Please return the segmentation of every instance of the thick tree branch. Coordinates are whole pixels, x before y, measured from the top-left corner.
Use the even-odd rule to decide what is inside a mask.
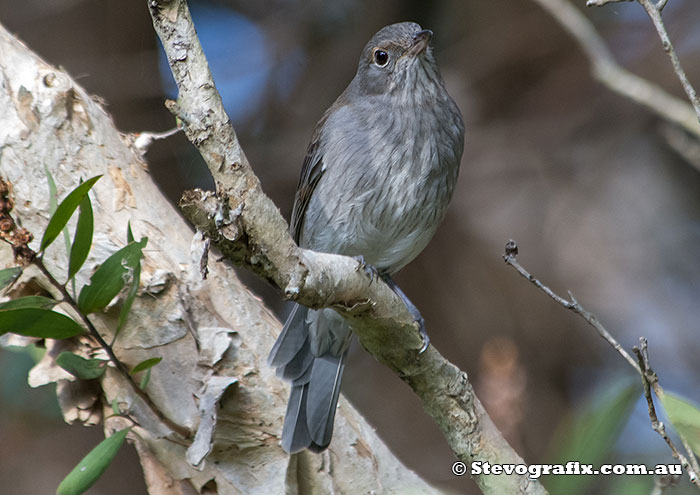
[[[124,245],[129,221],[136,236],[147,235],[149,239],[142,266],[141,286],[127,322],[115,344],[115,352],[128,368],[154,355],[164,358],[154,369],[145,392],[170,420],[191,430],[204,430],[212,410],[204,410],[197,397],[206,397],[211,384],[235,382],[216,403],[214,412],[218,419],[211,440],[204,443],[206,459],[195,467],[186,461],[188,444],[176,438],[154,417],[120,375],[110,366],[99,383],[80,381],[57,366],[54,358],[63,350],[92,352],[82,338],[46,342],[44,358],[29,374],[31,387],[55,382],[58,398],[66,421],[96,424],[104,416],[112,415],[113,402],[138,423],[130,439],[136,443],[150,494],[215,492],[220,495],[285,493],[295,490],[309,494],[369,492],[417,493],[431,495],[439,493],[404,466],[386,447],[360,415],[341,397],[336,418],[336,439],[327,456],[301,455],[290,458],[277,444],[289,389],[264,362],[280,325],[259,300],[247,290],[227,264],[210,262],[207,282],[201,280],[199,259],[192,260],[192,230],[154,184],[134,140],[120,134],[103,108],[64,72],[42,61],[0,25],[0,162],[0,176],[12,184],[16,218],[28,232],[41,233],[50,217],[46,170],[53,174],[60,198],[79,184],[79,179],[105,174],[90,192],[95,214],[95,236],[85,267],[77,275],[78,290],[106,257]],[[37,268],[30,264],[12,287],[10,297],[39,288],[52,292],[52,287]],[[51,274],[65,273],[67,260],[64,247],[56,241],[42,258]],[[119,311],[110,310],[90,315],[96,330],[108,341]],[[12,248],[0,242],[0,267],[13,264]],[[0,336],[0,344],[31,345],[31,340],[8,335]]]
[[[358,336],[364,347],[412,387],[445,435],[456,456],[463,461],[480,460],[498,463],[523,463],[522,459],[510,447],[491,421],[475,395],[465,373],[450,363],[432,347],[419,356],[421,341],[409,312],[383,282],[370,283],[356,261],[345,257],[316,253],[299,249],[288,234],[286,223],[273,203],[262,192],[259,182],[240,147],[217,93],[194,29],[186,4],[183,0],[150,0],[149,5],[156,31],[161,39],[180,92],[177,103],[170,103],[170,109],[183,120],[185,133],[203,156],[215,180],[218,195],[195,191],[185,195],[180,206],[196,227],[212,237],[212,243],[233,261],[253,270],[284,292],[287,297],[312,307],[332,307],[353,322]],[[504,477],[479,475],[473,478],[485,493],[546,493],[540,483],[523,476]]]

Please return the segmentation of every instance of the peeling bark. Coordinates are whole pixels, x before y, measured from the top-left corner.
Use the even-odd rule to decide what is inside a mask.
[[[126,224],[130,220],[135,237],[149,237],[142,269],[142,286],[127,323],[113,350],[128,367],[158,355],[164,360],[154,368],[146,391],[167,417],[194,432],[200,424],[201,412],[197,397],[215,380],[237,379],[218,400],[212,450],[198,469],[186,461],[186,444],[155,418],[112,367],[98,383],[91,404],[86,403],[83,383],[60,373],[53,361],[55,353],[50,351],[32,374],[34,384],[56,381],[66,420],[85,421],[104,411],[110,415],[113,401],[139,423],[128,437],[136,444],[150,494],[216,493],[220,494],[323,493],[438,493],[399,462],[354,409],[341,398],[334,443],[322,457],[306,454],[290,457],[277,445],[289,388],[265,365],[265,357],[281,327],[275,317],[242,285],[231,268],[224,263],[210,262],[207,282],[201,281],[199,258],[191,254],[192,230],[158,191],[130,137],[121,135],[104,109],[65,73],[38,58],[0,25],[0,175],[14,186],[15,218],[39,238],[49,219],[49,199],[45,168],[53,175],[61,198],[83,179],[104,173],[90,194],[96,215],[94,245],[84,269],[77,275],[78,288],[86,283],[93,268],[126,243]],[[46,252],[45,263],[59,280],[64,280],[68,260],[60,239]],[[102,335],[110,340],[121,301],[91,319]],[[36,271],[27,270],[13,289],[47,285]],[[83,336],[73,342],[60,342],[49,346],[69,345],[87,354],[98,351]],[[13,263],[11,249],[0,249],[0,259],[5,267]],[[106,428],[123,428],[124,418],[108,419]],[[31,343],[30,339],[3,336],[0,342]]]

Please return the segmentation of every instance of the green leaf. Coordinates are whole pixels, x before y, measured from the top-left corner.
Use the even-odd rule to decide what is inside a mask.
[[[700,409],[687,400],[677,395],[666,392],[660,398],[666,412],[671,422],[679,435],[687,441],[696,455],[700,455]]]
[[[120,331],[121,331],[127,320],[132,306],[139,288],[141,267],[139,263],[134,267],[133,278],[118,318],[117,327],[115,331],[113,343]]]
[[[578,461],[582,463],[598,465],[604,462],[628,419],[636,402],[640,396],[641,390],[638,383],[626,380],[622,383],[614,383],[578,411],[575,416],[560,426],[555,437],[553,462],[564,464],[569,461]],[[550,493],[589,493],[595,478],[590,476],[548,476],[544,483]]]
[[[92,276],[90,283],[82,288],[78,298],[78,305],[81,312],[88,314],[102,309],[107,306],[122,289],[127,281],[127,275],[134,275],[142,257],[142,251],[148,241],[145,237],[138,242],[132,242],[109,257],[97,270]]]
[[[65,370],[78,378],[88,380],[98,378],[104,374],[107,361],[98,359],[87,359],[75,354],[68,352],[62,352],[56,359],[56,363]]]
[[[127,226],[127,243],[129,243],[134,242],[135,239],[131,228],[130,221],[128,221]]]
[[[128,428],[115,433],[101,442],[82,459],[60,484],[57,489],[57,495],[80,495],[90,488],[100,477],[110,464],[118,452],[131,428]]]
[[[28,308],[51,309],[60,302],[54,299],[42,296],[26,296],[0,303],[0,310]]]
[[[86,259],[90,250],[92,243],[94,223],[93,215],[93,211],[89,195],[85,194],[79,206],[79,214],[71,250],[70,251],[68,279],[72,279],[82,266]]]
[[[140,383],[140,387],[141,389],[145,389],[147,385],[150,380],[151,372],[151,368],[149,368],[144,375]]]
[[[114,345],[117,337],[124,326],[127,320],[138,290],[139,289],[141,268],[140,263],[135,266],[131,283],[123,305],[118,318],[117,326],[112,339],[111,345]],[[127,227],[127,242],[134,242],[134,237],[129,220]]]
[[[46,172],[49,190],[49,211],[52,216],[56,210],[58,205],[57,196],[57,190],[55,182],[52,175],[49,170],[47,164],[44,167],[45,172]]]
[[[78,186],[58,205],[47,226],[40,245],[40,251],[44,251],[56,238],[65,226],[77,207],[79,206],[83,198],[94,184],[102,175],[91,178]]]
[[[156,365],[162,361],[162,357],[157,357],[153,358],[149,358],[138,364],[131,370],[131,375],[148,369]]]
[[[60,339],[67,338],[80,334],[84,330],[81,326],[69,317],[46,309],[30,308],[19,308],[15,309],[8,309],[0,311],[0,335],[9,332],[32,337]]]
[[[0,290],[11,284],[20,276],[22,272],[22,268],[18,267],[13,267],[1,270],[0,271]]]
[[[44,168],[47,176],[47,178],[49,189],[49,211],[50,215],[54,214],[56,210],[58,205],[57,196],[57,190],[55,182],[52,175],[49,170],[45,164]],[[70,235],[66,226],[62,230],[67,254],[70,251],[71,245]],[[82,183],[82,179],[80,182]]]

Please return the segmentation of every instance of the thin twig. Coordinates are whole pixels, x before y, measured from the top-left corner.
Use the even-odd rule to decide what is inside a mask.
[[[687,96],[694,108],[699,121],[700,119],[700,99],[696,91],[690,82],[685,71],[681,65],[680,61],[667,32],[661,16],[661,11],[666,4],[666,0],[660,0],[657,5],[651,0],[637,0],[640,5],[644,8],[652,21],[661,41],[664,50],[670,59],[674,70]]]
[[[145,154],[153,141],[165,139],[175,134],[182,129],[178,126],[177,126],[169,130],[161,132],[152,132],[146,131],[131,135],[133,146],[138,150],[141,155]]]
[[[601,337],[613,347],[639,374],[643,373],[634,359],[615,339],[604,327],[599,321],[596,316],[583,308],[569,291],[570,302],[556,294],[527,271],[517,262],[516,257],[518,253],[515,241],[509,240],[505,247],[504,261],[515,269],[522,276],[527,279],[551,298],[565,308],[579,315],[588,323],[596,329]]]
[[[189,438],[191,433],[188,429],[176,423],[167,417],[158,407],[140,386],[135,382],[126,366],[118,359],[111,346],[104,340],[90,320],[79,308],[75,300],[67,290],[64,285],[59,282],[55,278],[45,266],[41,257],[35,257],[32,262],[47,278],[52,285],[59,290],[63,297],[63,301],[71,306],[80,317],[81,320],[87,328],[92,338],[94,338],[105,351],[121,376],[125,379],[137,396],[142,399],[147,406],[161,422],[173,431],[185,438]]]
[[[589,0],[586,2],[586,6],[603,6],[611,3],[632,2],[636,0]]]
[[[685,438],[686,437],[680,436],[680,439],[686,452],[688,455],[688,459],[693,470],[696,474],[700,474],[700,466],[694,452],[693,452],[692,448]]]
[[[592,74],[599,81],[613,91],[647,108],[664,119],[681,127],[700,139],[700,126],[698,122],[698,115],[686,101],[671,95],[662,88],[632,73],[620,66],[591,22],[567,0],[534,0],[552,16],[572,36],[591,63]],[[613,0],[590,0],[589,5],[603,5]]]
[[[637,358],[636,362],[631,356],[600,323],[595,315],[587,311],[578,303],[569,291],[571,302],[559,296],[528,272],[517,262],[518,248],[517,243],[511,239],[505,244],[505,253],[503,257],[506,263],[516,269],[519,274],[528,280],[563,307],[572,311],[580,316],[597,330],[600,336],[610,344],[641,376],[652,429],[660,435],[671,449],[673,455],[682,465],[688,474],[690,481],[700,487],[700,482],[697,475],[700,471],[697,467],[697,461],[687,445],[688,458],[679,452],[666,433],[664,424],[658,420],[651,393],[652,389],[659,398],[665,393],[660,385],[656,374],[649,365],[647,340],[643,337],[640,338],[640,348],[634,346],[633,350]]]
[[[655,372],[651,369],[649,362],[647,341],[644,337],[640,337],[640,347],[634,346],[633,350],[637,357],[639,365],[642,370],[641,377],[648,408],[648,413],[651,423],[652,429],[660,435],[672,451],[672,456],[680,462],[687,473],[691,482],[698,485],[698,477],[697,473],[686,457],[674,445],[666,431],[664,423],[659,421],[655,408],[651,391],[653,389],[658,398],[663,395],[663,391],[658,384],[658,377]]]

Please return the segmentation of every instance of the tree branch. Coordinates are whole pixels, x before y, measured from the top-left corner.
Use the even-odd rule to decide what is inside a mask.
[[[650,18],[660,38],[664,50],[670,58],[674,71],[679,80],[695,111],[698,120],[700,120],[700,98],[690,82],[685,72],[680,63],[679,59],[664,25],[661,15],[662,10],[667,5],[667,0],[659,0],[657,4],[650,0],[636,0],[644,9]],[[610,0],[587,0],[587,6],[598,6],[606,4]]]
[[[660,435],[672,452],[673,457],[681,462],[682,466],[688,474],[690,481],[700,487],[697,473],[699,472],[697,460],[687,444],[683,442],[684,448],[686,448],[691,461],[682,454],[675,446],[666,432],[665,425],[658,418],[654,404],[651,391],[653,390],[657,397],[662,397],[664,392],[659,383],[657,374],[650,367],[648,352],[648,344],[646,338],[640,336],[640,347],[633,347],[633,351],[637,357],[641,371],[642,382],[644,391],[644,395],[648,406],[648,413],[651,423],[652,429]]]
[[[511,239],[505,245],[504,261],[521,275],[559,304],[580,316],[598,331],[599,335],[615,349],[641,377],[648,406],[648,411],[652,429],[660,435],[670,448],[675,459],[679,460],[687,473],[690,481],[700,487],[700,482],[697,475],[700,471],[696,458],[688,446],[683,443],[689,456],[685,457],[674,445],[665,430],[663,423],[658,420],[652,398],[651,389],[658,397],[662,397],[664,392],[659,383],[658,377],[649,364],[647,342],[645,338],[641,337],[641,350],[635,346],[633,350],[637,358],[636,362],[630,355],[603,326],[595,315],[587,311],[575,300],[570,291],[571,302],[559,296],[532,275],[517,262],[518,248],[516,242]]]
[[[153,369],[146,391],[167,418],[193,431],[218,416],[212,438],[203,445],[211,449],[205,461],[194,467],[187,462],[187,446],[162,425],[111,366],[99,381],[80,381],[57,366],[54,359],[61,351],[87,348],[85,339],[47,340],[43,359],[28,374],[31,387],[55,382],[59,403],[67,422],[85,421],[95,425],[102,417],[112,415],[112,403],[128,411],[138,425],[132,430],[150,494],[163,494],[214,491],[221,495],[282,493],[299,489],[305,493],[409,492],[432,495],[439,493],[398,460],[354,408],[341,397],[336,418],[336,441],[327,456],[301,455],[290,458],[277,445],[289,389],[264,362],[280,324],[258,298],[249,292],[228,264],[211,262],[207,281],[202,283],[200,259],[192,260],[192,230],[155,185],[132,139],[119,133],[101,105],[64,72],[43,61],[0,25],[0,137],[0,176],[12,185],[15,217],[28,232],[42,232],[50,218],[45,169],[51,172],[60,195],[73,189],[82,178],[105,174],[89,192],[94,206],[95,232],[89,257],[76,279],[78,289],[87,282],[93,269],[124,244],[127,221],[136,234],[149,236],[142,264],[141,288],[113,350],[128,368],[156,354],[164,359]],[[55,290],[36,267],[29,265],[9,290],[11,298],[27,291]],[[56,241],[42,258],[51,274],[66,270],[66,248]],[[233,384],[209,411],[196,398],[205,396],[210,384],[233,378]],[[118,310],[93,313],[89,319],[106,340],[116,324]],[[0,266],[13,264],[13,249],[0,242]],[[33,341],[8,334],[0,337],[1,344],[28,345]]]
[[[475,459],[497,463],[523,463],[522,459],[515,453],[495,427],[475,395],[465,373],[450,363],[432,346],[420,356],[421,340],[409,311],[383,282],[371,283],[354,259],[299,249],[288,234],[287,225],[276,207],[264,193],[239,144],[215,88],[184,0],[152,0],[148,2],[156,31],[162,42],[180,92],[177,103],[171,102],[168,107],[182,120],[184,132],[201,153],[215,180],[217,195],[196,191],[186,194],[181,202],[182,211],[199,229],[212,238],[212,244],[234,262],[250,269],[284,292],[286,297],[313,308],[332,307],[351,321],[363,346],[381,362],[388,366],[417,393],[425,408],[441,429],[456,456],[466,463]],[[501,477],[480,475],[473,477],[484,493],[547,493],[538,481],[522,476]]]
[[[591,63],[592,73],[595,78],[610,89],[648,109],[664,119],[681,127],[700,139],[700,125],[697,120],[700,112],[694,90],[690,87],[689,97],[695,106],[695,110],[686,102],[669,94],[662,88],[628,71],[620,66],[591,22],[567,0],[533,0],[553,16],[559,23],[575,40]],[[589,5],[600,5],[614,0],[596,0],[600,3],[589,3]],[[620,1],[634,1],[632,0],[616,0]]]

